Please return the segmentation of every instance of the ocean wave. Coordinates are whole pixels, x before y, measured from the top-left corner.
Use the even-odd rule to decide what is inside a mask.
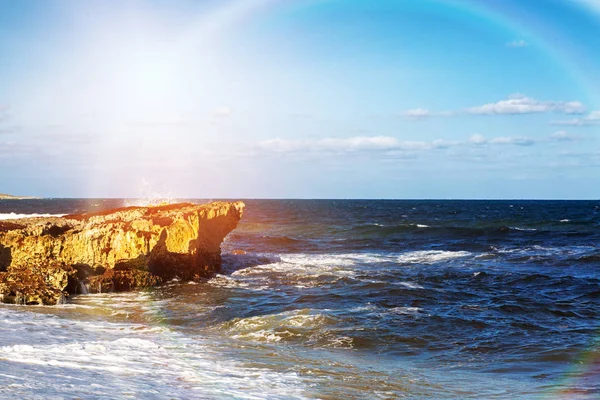
[[[0,220],[10,220],[26,218],[40,218],[61,217],[65,215],[66,214],[52,214],[34,213],[28,214],[16,213],[12,212],[10,213],[0,213]]]
[[[502,221],[507,224],[482,224],[449,225],[443,221],[436,224],[422,223],[424,222],[385,225],[381,224],[377,225],[373,224],[356,225],[349,228],[332,228],[328,234],[331,240],[343,239],[348,245],[370,246],[374,244],[394,240],[402,240],[406,238],[423,238],[427,237],[446,238],[453,240],[470,240],[485,237],[495,237],[502,238],[517,235],[543,235],[552,232],[557,229],[550,225],[519,226],[515,220],[511,226],[509,221]]]
[[[244,399],[269,398],[279,399],[288,398],[305,399],[306,386],[296,372],[276,371],[255,366],[247,367],[221,353],[215,343],[203,338],[192,337],[170,330],[166,330],[152,334],[142,333],[134,329],[134,325],[64,319],[51,315],[22,312],[17,309],[6,312],[0,307],[0,316],[23,320],[17,335],[14,331],[15,326],[0,325],[0,369],[20,378],[21,386],[3,385],[1,391],[3,397],[20,398],[75,398],[83,395],[92,398],[237,398]],[[87,326],[91,324],[105,326],[101,334],[90,333]],[[0,374],[0,383],[5,377]]]
[[[232,273],[236,271],[254,267],[257,266],[271,264],[282,261],[279,256],[267,254],[260,254],[252,253],[240,254],[226,253],[222,255],[222,271],[225,273]]]
[[[424,309],[417,307],[395,307],[388,310],[389,313],[405,315],[418,315],[422,313]]]
[[[460,258],[465,258],[471,256],[472,253],[465,251],[454,251],[432,250],[427,250],[423,251],[414,251],[401,254],[397,257],[398,262],[405,264],[430,264]]]
[[[558,260],[580,262],[592,262],[597,261],[598,253],[598,246],[582,245],[560,246],[548,246],[535,245],[523,247],[507,247],[493,248],[494,252],[505,257],[508,261],[546,260],[549,262],[554,262]]]
[[[231,272],[230,278],[254,284],[264,284],[268,281],[274,288],[282,284],[295,286],[299,288],[309,288],[332,284],[337,282],[348,283],[364,282],[371,283],[376,275],[382,275],[397,267],[397,257],[392,254],[363,253],[323,254],[297,253],[295,254],[283,254],[279,256],[277,261],[248,267]],[[249,282],[252,279],[258,279],[263,281]],[[373,270],[374,265],[378,266],[377,270]]]
[[[282,254],[273,262],[263,259],[267,263],[259,265],[252,264],[245,268],[235,269],[229,275],[219,275],[209,281],[212,285],[231,288],[240,288],[253,291],[271,289],[283,286],[292,286],[298,289],[304,289],[335,285],[369,288],[400,287],[412,290],[424,289],[421,285],[412,280],[399,276],[399,265],[430,265],[446,263],[456,259],[464,259],[474,256],[470,251],[423,250],[400,253],[362,253],[322,254],[299,253],[295,254]]]
[[[352,339],[342,335],[338,335],[336,327],[341,323],[340,319],[328,314],[323,310],[300,309],[275,314],[263,315],[244,318],[237,318],[220,325],[218,329],[226,332],[232,337],[237,339],[271,343],[282,342],[303,342],[312,344],[318,347],[351,347]]]
[[[392,284],[405,287],[411,289],[424,289],[424,287],[416,283],[412,282],[403,281],[401,282],[395,282]]]
[[[208,281],[211,286],[224,288],[235,289],[242,289],[252,291],[261,291],[266,290],[270,287],[267,284],[266,279],[257,278],[251,279],[239,279],[234,276],[231,276],[218,274]]]

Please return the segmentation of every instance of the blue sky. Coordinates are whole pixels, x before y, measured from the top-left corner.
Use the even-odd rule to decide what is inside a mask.
[[[0,0],[0,192],[55,197],[144,197],[159,196],[218,198],[600,198],[600,71],[600,1],[596,0],[418,0],[352,0],[134,1]]]

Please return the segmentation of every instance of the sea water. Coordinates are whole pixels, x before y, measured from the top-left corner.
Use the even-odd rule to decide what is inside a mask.
[[[237,229],[223,243],[223,267],[220,274],[200,283],[175,281],[154,289],[135,292],[79,295],[69,298],[67,304],[51,307],[0,305],[0,398],[196,398],[200,399],[505,398],[600,398],[600,201],[453,201],[247,200],[245,214]],[[35,214],[57,215],[105,209],[128,204],[128,200],[45,200],[0,201],[0,220]]]

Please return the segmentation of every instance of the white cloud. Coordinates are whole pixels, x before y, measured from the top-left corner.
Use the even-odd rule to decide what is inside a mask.
[[[598,124],[600,124],[600,110],[596,110],[591,112],[587,116],[580,118],[575,118],[567,120],[559,120],[550,122],[552,125],[565,126],[588,126]]]
[[[550,135],[550,138],[557,141],[564,141],[562,142],[571,141],[577,141],[582,139],[582,136],[569,133],[569,132],[562,130],[554,133]]]
[[[433,148],[438,149],[445,149],[459,145],[459,142],[447,141],[440,139],[435,139],[431,144]]]
[[[469,138],[468,142],[474,145],[485,145],[487,142],[486,138],[483,135],[479,134],[474,134]]]
[[[518,39],[520,40],[514,40],[506,43],[507,48],[508,47],[515,48],[520,48],[529,46],[529,43],[522,39]]]
[[[497,138],[492,138],[489,142],[492,144],[511,144],[512,142],[512,138],[508,137],[495,137]]]
[[[585,107],[581,102],[577,101],[564,102],[550,101],[541,101],[522,95],[511,95],[508,99],[499,101],[495,103],[490,103],[479,106],[469,108],[465,111],[470,114],[481,115],[524,114],[554,112],[568,114],[581,114],[585,112]]]
[[[368,137],[364,137],[345,138],[325,138],[312,143],[321,149],[349,151],[372,150],[383,150],[396,148],[399,144],[399,142],[396,138],[384,136]]]
[[[451,117],[456,115],[456,111],[448,111],[434,112],[430,110],[422,108],[414,108],[416,109],[411,109],[404,112],[403,115],[408,118],[417,120],[424,119],[437,116],[442,117]]]
[[[407,117],[415,119],[421,119],[426,118],[432,116],[432,114],[429,110],[421,108],[417,108],[415,109],[411,109],[406,111],[404,114]]]
[[[489,140],[480,134],[474,134],[468,139],[468,143],[475,146],[483,146],[488,144],[493,145],[507,145],[530,146],[536,143],[535,141],[529,138],[525,137],[514,137],[508,136],[491,138]]]
[[[530,146],[534,144],[535,143],[532,139],[525,137],[495,137],[497,138],[493,138],[488,142],[491,144],[500,144],[511,145],[526,146]]]
[[[307,152],[318,153],[344,153],[367,152],[417,151],[423,151],[437,149],[446,149],[450,147],[458,145],[458,143],[446,141],[440,139],[432,141],[401,141],[393,137],[386,136],[362,137],[311,139],[304,140],[294,139],[285,139],[277,138],[263,141],[258,144],[259,149],[265,151],[279,153],[303,153]]]
[[[539,113],[559,113],[572,115],[573,114],[584,114],[587,110],[581,101],[541,101],[519,93],[509,95],[506,99],[495,102],[472,107],[466,109],[461,111],[445,111],[437,112],[422,108],[417,108],[408,110],[403,113],[405,117],[417,120],[436,116],[445,117],[449,117],[463,114],[482,115],[517,115]],[[600,124],[600,111],[594,111],[584,120],[575,119],[567,121],[557,121],[553,124],[560,125],[577,125],[589,123],[597,120]]]
[[[559,103],[555,103],[555,111],[562,112],[566,114],[581,114],[585,113],[586,109],[582,102],[576,101],[569,101],[571,102]]]
[[[562,126],[582,126],[591,125],[588,123],[586,123],[585,119],[577,118],[572,118],[574,119],[564,120],[559,120],[551,121],[551,125]]]

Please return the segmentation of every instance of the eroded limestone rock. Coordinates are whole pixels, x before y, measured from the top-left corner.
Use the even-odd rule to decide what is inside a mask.
[[[242,202],[229,203],[216,202],[204,205],[185,203],[154,207],[130,207],[92,214],[70,215],[58,218],[34,218],[0,222],[0,300],[29,304],[56,304],[65,290],[71,293],[77,293],[83,290],[97,291],[128,290],[155,285],[174,278],[185,280],[197,280],[214,274],[221,266],[220,246],[225,236],[235,228],[245,208]]]

